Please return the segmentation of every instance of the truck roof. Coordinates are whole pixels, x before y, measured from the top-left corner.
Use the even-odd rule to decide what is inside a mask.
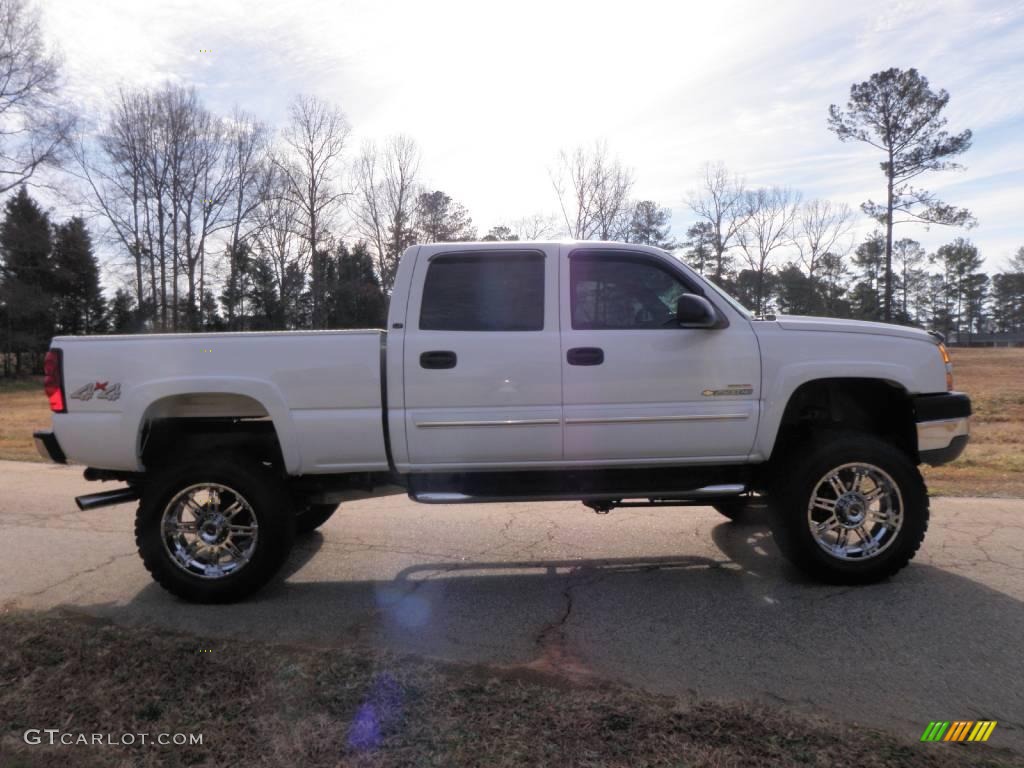
[[[652,246],[611,241],[564,239],[547,239],[543,240],[481,241],[437,242],[415,244],[409,248],[427,248],[434,251],[443,250],[447,251],[464,250],[482,251],[495,250],[524,249],[548,246],[564,245],[575,246],[591,249],[602,249],[633,250],[671,254],[663,249]]]

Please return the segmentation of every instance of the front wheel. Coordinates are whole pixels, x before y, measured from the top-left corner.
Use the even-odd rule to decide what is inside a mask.
[[[907,565],[919,549],[927,529],[929,514],[927,490],[918,469],[900,449],[873,436],[856,433],[838,433],[800,448],[801,456],[783,469],[784,476],[776,485],[772,530],[780,550],[797,567],[819,580],[841,584],[861,584],[875,582],[892,575]]]
[[[261,588],[277,571],[288,556],[294,538],[295,518],[288,504],[283,483],[259,463],[211,457],[167,469],[146,486],[136,517],[136,541],[142,560],[156,582],[170,592],[190,602],[221,603],[237,601]]]

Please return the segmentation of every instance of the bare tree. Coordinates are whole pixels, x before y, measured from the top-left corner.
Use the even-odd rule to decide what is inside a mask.
[[[152,299],[161,330],[168,328],[167,269],[168,264],[166,244],[170,215],[168,208],[168,191],[170,172],[166,147],[167,132],[163,131],[160,98],[147,94],[140,102],[141,114],[137,115],[142,136],[143,193],[146,204],[143,209],[145,216],[146,252],[148,257]]]
[[[47,52],[43,43],[38,10],[23,0],[0,0],[0,195],[27,181],[40,167],[61,165],[75,122],[70,112],[62,108],[58,100],[60,81],[60,58],[54,54]]]
[[[628,229],[630,212],[629,195],[634,183],[633,171],[623,167],[619,161],[610,157],[606,142],[598,141],[590,152],[580,145],[572,153],[562,150],[559,155],[557,168],[550,173],[551,182],[558,198],[563,218],[570,237],[582,240],[591,239],[610,240],[623,238]]]
[[[278,285],[283,318],[286,323],[295,318],[304,276],[308,274],[311,260],[311,254],[302,229],[302,218],[298,203],[287,194],[286,183],[278,163],[270,162],[265,167],[259,184],[261,199],[254,212],[256,227],[253,239],[255,246],[269,261]],[[237,285],[245,265],[237,263],[230,285]],[[247,251],[244,240],[240,240],[235,259],[239,261]],[[237,295],[239,302],[244,301],[244,295]]]
[[[302,229],[311,258],[312,323],[315,329],[324,326],[324,264],[327,233],[345,193],[341,190],[339,178],[341,159],[350,131],[349,123],[341,110],[312,96],[297,96],[290,106],[290,121],[282,136],[286,152],[275,160],[282,174],[286,195],[296,204],[301,217]]]
[[[737,243],[740,231],[749,216],[749,203],[742,180],[730,174],[722,163],[707,163],[703,168],[703,177],[700,189],[692,191],[687,195],[687,205],[700,221],[709,224],[710,244],[714,261],[713,279],[720,284],[729,267],[728,250]]]
[[[269,147],[270,133],[268,127],[252,115],[236,107],[231,116],[227,130],[226,174],[231,178],[231,199],[225,201],[225,212],[230,228],[227,244],[228,268],[228,280],[231,285],[237,283],[239,268],[238,259],[241,245],[256,236],[261,226],[260,210],[270,195],[270,183],[274,177],[269,160]],[[234,328],[235,324],[235,308],[233,302],[226,306],[228,327]],[[272,263],[278,263],[275,254],[271,254]],[[279,285],[283,287],[279,273]]]
[[[143,210],[145,205],[142,148],[144,137],[136,117],[142,113],[142,93],[128,92],[121,89],[105,124],[99,131],[96,152],[83,135],[78,136],[72,145],[72,151],[75,161],[75,174],[85,182],[89,197],[85,204],[91,203],[91,209],[109,221],[112,240],[120,243],[131,256],[135,273],[134,288],[136,305],[141,309],[146,305],[145,264],[145,217]]]
[[[412,241],[412,224],[419,192],[418,176],[420,153],[416,143],[409,137],[397,135],[386,139],[381,152],[373,142],[365,143],[353,169],[354,194],[351,199],[350,212],[357,231],[373,248],[376,268],[383,290],[390,291],[401,253]]]
[[[559,216],[536,213],[513,220],[508,226],[521,240],[541,240],[560,236],[564,231]]]
[[[793,226],[799,208],[800,194],[787,188],[771,187],[749,191],[744,194],[743,212],[744,224],[737,232],[737,238],[749,267],[757,275],[756,290],[756,314],[764,314],[766,308],[764,284],[773,252],[791,242]]]
[[[205,285],[207,248],[213,234],[232,227],[231,204],[235,197],[236,175],[227,160],[231,145],[226,123],[199,106],[186,112],[185,157],[182,190],[177,216],[180,220],[179,226],[184,235],[184,242],[175,249],[185,274],[187,289],[187,300],[185,304],[186,321],[189,329],[196,330],[201,326],[200,307]]]
[[[234,223],[230,214],[239,177],[230,159],[230,133],[225,123],[202,107],[194,90],[169,84],[155,91],[121,91],[114,109],[99,133],[95,145],[81,137],[74,147],[80,173],[91,191],[94,209],[109,220],[114,239],[122,243],[134,261],[139,306],[148,309],[157,327],[176,329],[182,320],[193,330],[202,325],[201,309],[206,271],[206,253],[211,236]]]
[[[796,218],[794,241],[807,272],[808,278],[813,280],[818,269],[821,256],[828,252],[844,257],[853,246],[852,230],[854,222],[853,212],[846,203],[834,204],[827,200],[815,199],[803,204]]]
[[[128,91],[121,89],[113,109],[93,142],[80,135],[73,146],[79,172],[90,191],[94,209],[108,219],[115,240],[122,242],[134,261],[138,306],[143,319],[148,315],[161,327],[167,327],[168,314],[167,293],[167,235],[171,232],[168,189],[171,166],[166,149],[167,132],[159,94],[146,91]]]

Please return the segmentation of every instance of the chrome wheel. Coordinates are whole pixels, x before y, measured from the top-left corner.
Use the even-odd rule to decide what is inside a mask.
[[[243,496],[228,486],[215,483],[202,483],[187,487],[174,496],[164,509],[161,521],[162,539],[165,550],[177,567],[192,575],[206,579],[220,579],[237,572],[248,564],[255,550],[258,537],[258,523],[253,508]]]
[[[815,486],[807,510],[807,521],[812,535],[819,547],[833,557],[843,560],[866,560],[877,556],[886,550],[898,536],[904,522],[904,508],[902,496],[897,485],[890,475],[875,465],[857,462],[844,464],[831,470],[821,478]]]

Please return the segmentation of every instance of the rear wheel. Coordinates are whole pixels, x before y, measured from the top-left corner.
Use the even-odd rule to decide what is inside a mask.
[[[310,504],[297,514],[295,522],[296,529],[296,533],[301,534],[309,533],[317,529],[326,522],[338,509],[338,504]]]
[[[165,470],[145,487],[136,518],[136,540],[141,558],[156,582],[175,595],[191,602],[222,603],[239,600],[261,588],[277,571],[288,556],[294,538],[295,522],[282,482],[258,462],[208,457]]]
[[[927,529],[929,515],[927,489],[917,467],[901,450],[878,438],[858,433],[839,433],[803,446],[801,457],[783,469],[784,477],[777,482],[772,529],[780,550],[794,565],[815,578],[838,584],[870,583],[889,577],[907,565],[919,549]]]

